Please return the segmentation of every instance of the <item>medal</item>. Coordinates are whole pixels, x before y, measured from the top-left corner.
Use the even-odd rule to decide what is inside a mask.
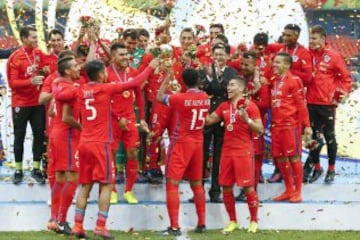
[[[125,98],[129,98],[130,96],[130,92],[128,91],[123,91],[122,96]]]
[[[228,124],[226,128],[228,132],[229,130],[229,132],[233,131],[233,124],[231,123],[229,124]]]

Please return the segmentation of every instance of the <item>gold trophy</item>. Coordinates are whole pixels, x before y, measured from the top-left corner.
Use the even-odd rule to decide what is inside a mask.
[[[173,58],[172,60],[173,54],[173,50],[171,46],[166,44],[162,44],[161,46],[160,44],[160,52],[159,57],[160,61],[160,66],[159,66],[162,72],[167,73],[169,78],[174,80],[169,81],[169,87],[172,93],[177,93],[181,91],[181,86],[175,78],[174,76],[174,72],[172,67],[173,65]]]

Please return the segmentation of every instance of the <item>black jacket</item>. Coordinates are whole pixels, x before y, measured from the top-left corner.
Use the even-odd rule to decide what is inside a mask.
[[[205,70],[200,70],[200,86],[210,97],[211,101],[210,112],[212,112],[217,108],[219,104],[227,100],[227,86],[229,81],[233,78],[238,76],[238,75],[237,71],[233,68],[226,66],[224,70],[220,79],[218,79],[215,68],[215,64],[212,64],[212,81],[209,81],[206,74]]]

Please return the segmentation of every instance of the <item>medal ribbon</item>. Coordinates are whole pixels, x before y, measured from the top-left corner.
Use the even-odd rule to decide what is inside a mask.
[[[30,57],[26,51],[24,47],[22,48],[27,59],[29,64],[32,66],[30,67],[34,67],[36,64],[36,58],[35,54],[34,49],[32,50],[33,60],[34,58],[33,63],[30,58]],[[33,70],[35,70],[34,68]]]
[[[126,68],[123,75],[123,78],[121,78],[119,74],[114,65],[113,63],[112,65],[111,65],[114,72],[116,76],[118,81],[121,82],[127,82],[127,77]]]

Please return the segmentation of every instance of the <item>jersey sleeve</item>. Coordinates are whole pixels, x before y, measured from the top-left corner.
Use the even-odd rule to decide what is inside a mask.
[[[165,94],[163,100],[163,104],[166,104],[164,105],[175,107],[179,101],[180,97],[179,99],[180,95],[179,94],[175,94],[171,95]]]
[[[248,113],[249,118],[254,119],[254,120],[259,119],[261,120],[261,116],[260,111],[258,107],[255,103],[251,102],[250,103],[247,109],[246,110],[247,114]]]
[[[214,112],[217,114],[215,115],[218,115],[222,120],[223,118],[223,112],[225,105],[226,102],[222,103],[218,106]]]

